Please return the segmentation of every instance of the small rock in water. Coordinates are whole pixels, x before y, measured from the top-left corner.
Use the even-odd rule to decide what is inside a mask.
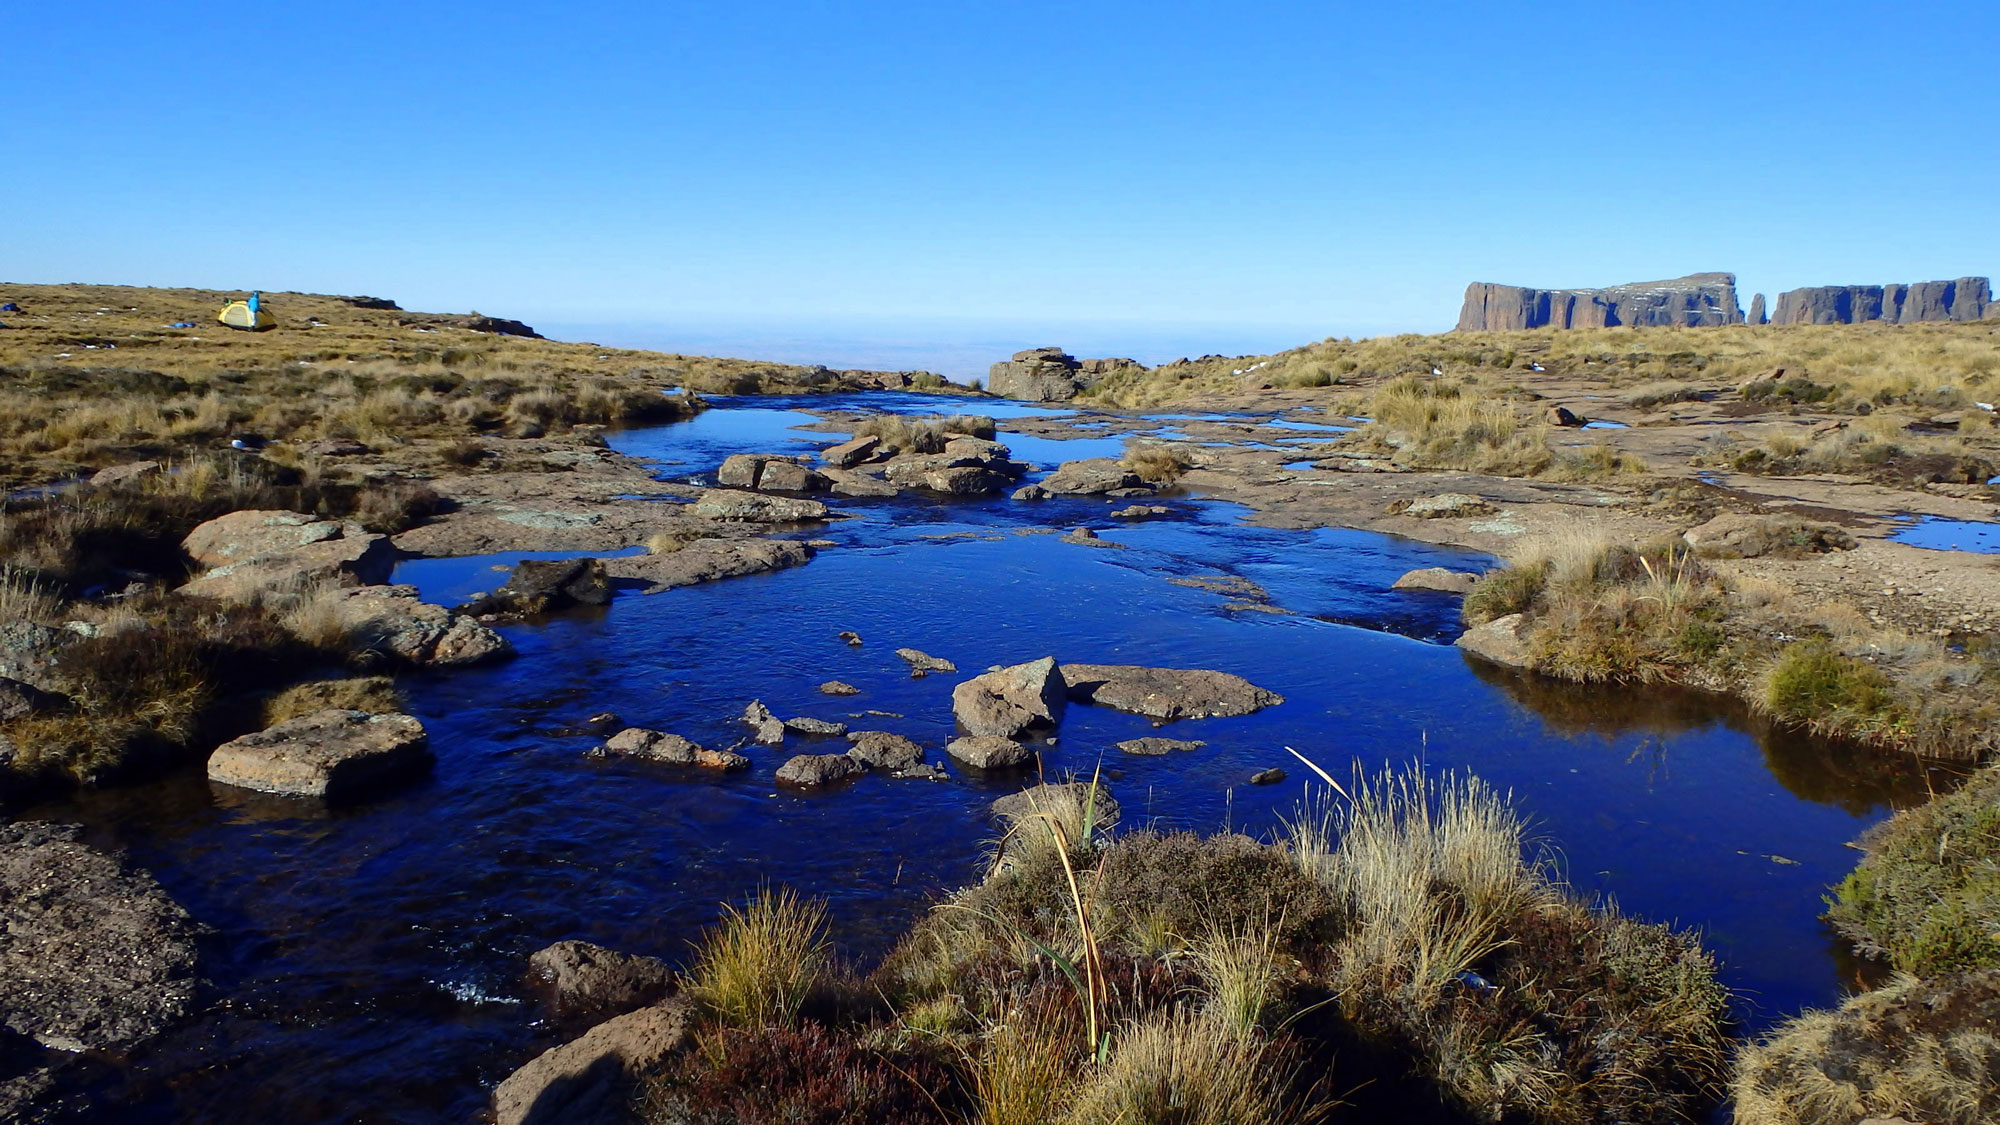
[[[1273,767],[1253,774],[1249,779],[1251,784],[1258,785],[1267,785],[1279,783],[1287,779],[1288,774],[1282,769]]]
[[[808,717],[796,717],[782,721],[787,730],[803,734],[822,736],[836,736],[846,734],[846,724]]]
[[[761,701],[753,700],[746,708],[741,720],[755,729],[754,740],[761,744],[774,746],[783,744],[785,726]]]
[[[1022,765],[1030,761],[1034,755],[1026,747],[1008,738],[992,735],[960,737],[947,744],[946,749],[950,756],[969,765],[985,770],[1006,769]]]
[[[907,770],[923,762],[923,752],[917,744],[902,736],[882,731],[861,731],[851,733],[847,736],[852,745],[848,755],[865,767],[899,771]]]
[[[1125,508],[1115,510],[1110,513],[1111,518],[1128,519],[1141,519],[1169,515],[1170,509],[1161,505],[1132,505]]]
[[[899,648],[895,653],[912,668],[912,678],[920,678],[932,672],[956,673],[958,667],[951,661],[931,656],[919,650],[911,648]]]
[[[593,715],[585,721],[584,728],[592,733],[602,734],[617,731],[624,728],[624,723],[615,713],[604,712]]]
[[[800,787],[816,787],[835,783],[866,773],[866,765],[847,754],[825,754],[821,755],[801,754],[790,759],[777,771],[776,778],[781,782]]]
[[[851,647],[859,647],[863,645],[863,640],[858,633],[850,631],[843,631],[838,634],[838,638]]]
[[[1157,737],[1145,737],[1118,742],[1114,745],[1121,751],[1128,754],[1147,756],[1158,756],[1177,751],[1183,752],[1196,750],[1206,745],[1205,741],[1195,740],[1180,740]]]
[[[848,696],[860,694],[861,689],[845,682],[836,680],[832,680],[821,684],[818,690],[823,694],[837,696]]]

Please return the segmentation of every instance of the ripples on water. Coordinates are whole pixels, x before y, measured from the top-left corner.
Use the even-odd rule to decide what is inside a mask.
[[[1145,718],[1073,706],[1044,758],[1050,771],[1114,769],[1129,823],[1271,834],[1305,790],[1290,744],[1332,771],[1414,760],[1476,772],[1514,795],[1583,893],[1611,895],[1632,915],[1701,926],[1755,1027],[1835,996],[1852,973],[1817,920],[1820,892],[1853,865],[1846,843],[1896,801],[1922,798],[1922,779],[1885,780],[1863,754],[1766,731],[1718,700],[1663,689],[1584,690],[1468,664],[1453,647],[1457,599],[1387,589],[1403,570],[1424,566],[1486,567],[1488,558],[1357,531],[1286,532],[1243,526],[1233,506],[1178,499],[1175,519],[1122,525],[1102,500],[1020,502],[844,501],[853,518],[809,531],[839,542],[804,568],[639,597],[507,630],[521,655],[496,667],[405,680],[439,760],[428,782],[341,811],[209,786],[197,775],[79,798],[36,814],[86,821],[98,842],[129,848],[195,915],[221,931],[217,1000],[204,1015],[137,1053],[101,1094],[106,1113],[164,1121],[467,1121],[482,1111],[492,1083],[572,1030],[549,1025],[523,975],[526,954],[557,939],[580,938],[680,962],[717,907],[768,880],[831,899],[836,939],[847,956],[870,961],[940,892],[978,877],[988,801],[1022,782],[965,774],[940,783],[867,777],[833,793],[777,792],[771,770],[812,741],[749,750],[757,769],[723,778],[587,757],[581,721],[600,710],[723,747],[747,733],[735,717],[755,697],[783,716],[812,715],[911,735],[938,757],[951,731],[950,675],[913,680],[893,649],[907,645],[956,661],[964,674],[1031,658],[1225,668],[1289,698],[1257,716],[1176,723],[1162,733],[1208,741],[1205,750],[1156,758],[1124,757],[1110,743],[1154,730]],[[833,437],[788,430],[828,400],[750,400],[665,427],[613,436],[619,449],[660,459],[666,477],[709,472],[727,452],[811,450]],[[493,559],[406,563],[398,575],[445,601],[494,584]],[[1232,574],[1263,586],[1280,612],[1166,578]],[[1037,531],[1086,524],[1127,549],[1082,546]],[[909,411],[960,410],[965,401],[864,395]],[[1275,765],[1295,774],[1280,786],[1248,787],[1248,774]],[[816,685],[837,677],[864,689],[857,697],[822,697]],[[857,650],[835,638],[844,629],[867,639]]]

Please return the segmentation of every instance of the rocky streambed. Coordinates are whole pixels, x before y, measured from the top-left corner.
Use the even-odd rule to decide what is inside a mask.
[[[1313,774],[1287,746],[1332,772],[1420,760],[1510,788],[1580,892],[1613,894],[1628,913],[1701,927],[1753,1029],[1834,998],[1853,973],[1818,920],[1820,890],[1853,866],[1846,842],[1924,784],[1883,774],[1866,754],[1766,729],[1729,703],[1674,690],[1584,690],[1516,677],[1461,655],[1454,594],[1393,587],[1410,570],[1481,571],[1491,557],[1368,531],[1254,527],[1245,508],[1173,489],[1154,495],[951,496],[923,488],[896,495],[822,495],[829,516],[781,529],[727,520],[715,535],[605,566],[619,597],[496,629],[514,658],[410,674],[403,687],[426,734],[430,769],[365,801],[333,805],[181,776],[136,788],[95,792],[30,810],[24,820],[77,823],[97,855],[123,854],[185,911],[202,984],[186,990],[179,960],[159,971],[172,1020],[85,1058],[23,1047],[15,1071],[68,1089],[52,1112],[173,1121],[463,1121],[483,1113],[502,1078],[582,1029],[537,985],[529,955],[568,939],[679,963],[720,903],[769,881],[827,900],[842,953],[874,958],[942,891],[979,877],[993,802],[1043,774],[1104,772],[1130,823],[1265,834],[1292,812]],[[855,395],[842,400],[732,400],[688,422],[610,436],[610,451],[550,449],[569,468],[444,483],[459,511],[398,539],[404,550],[443,556],[402,563],[393,575],[426,604],[455,604],[499,585],[525,553],[611,555],[684,525],[730,454],[808,455],[846,436],[814,411],[958,411],[965,401]],[[1027,417],[1000,422],[1023,489],[1058,463],[1114,453],[1123,440]],[[1105,668],[1215,669],[1268,694],[1253,707],[1145,705],[1156,688]],[[1056,698],[1024,672],[987,698],[961,684],[1041,659],[1083,672]],[[950,752],[970,713],[1006,725],[1033,757],[1000,762],[992,745]],[[1207,424],[1225,456],[1270,453],[1228,445],[1262,418],[1121,420],[1106,431]],[[893,754],[898,767],[815,770],[810,786],[780,772],[799,757],[853,759]],[[743,760],[704,763],[666,737]],[[604,751],[627,728],[659,735],[624,739],[638,753]]]

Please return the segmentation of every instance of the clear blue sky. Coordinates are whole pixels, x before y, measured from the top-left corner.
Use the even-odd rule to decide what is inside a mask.
[[[571,323],[787,325],[951,321],[1270,327],[1319,335],[1448,328],[1467,280],[1590,286],[1712,269],[1738,271],[1745,290],[2000,273],[1999,6],[1990,0],[1928,4],[1296,3],[175,4],[62,2],[10,4],[0,27],[1,278],[375,293],[419,309],[480,311]]]

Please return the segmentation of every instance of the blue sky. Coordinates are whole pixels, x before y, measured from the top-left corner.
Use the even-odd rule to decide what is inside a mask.
[[[2000,50],[2000,4],[1986,3],[1781,5],[1197,3],[273,4],[63,3],[11,6],[0,42],[0,149],[7,154],[0,277],[376,293],[422,309],[482,311],[570,325],[749,333],[921,334],[925,325],[1104,326],[1107,334],[1305,338],[1449,327],[1468,280],[1589,286],[1723,268],[1752,290],[2000,273],[2000,115],[1990,78]]]

